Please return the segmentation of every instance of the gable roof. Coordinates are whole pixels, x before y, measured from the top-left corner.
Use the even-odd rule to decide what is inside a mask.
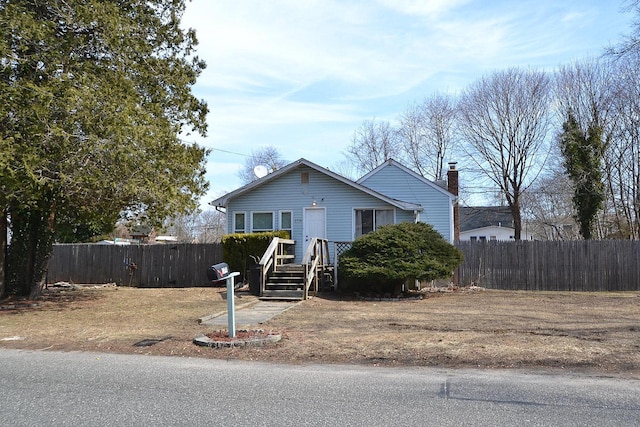
[[[394,166],[400,169],[405,173],[411,176],[420,181],[424,184],[453,199],[458,198],[454,194],[450,193],[447,189],[428,179],[419,174],[398,162],[393,159],[388,159],[380,165],[373,170],[362,177],[356,181],[358,184],[362,184],[368,179],[373,176],[377,174],[381,171],[390,166]]]
[[[129,234],[132,236],[143,237],[147,237],[151,234],[152,230],[152,227],[145,225],[136,225],[131,229]]]
[[[461,231],[461,233],[474,233],[474,234],[499,230],[514,232],[515,228],[508,226],[488,225],[490,226],[486,226],[467,230]]]
[[[305,166],[330,177],[356,189],[403,210],[412,210],[423,211],[421,205],[391,198],[329,170],[305,159],[301,158],[269,174],[262,178],[257,179],[252,182],[210,202],[210,205],[218,207],[226,207],[231,199],[251,191],[288,173],[302,166]]]
[[[487,227],[492,226],[499,226],[507,228],[513,228],[513,218],[509,207],[501,206],[490,206],[486,207],[460,207],[460,228],[461,232]]]

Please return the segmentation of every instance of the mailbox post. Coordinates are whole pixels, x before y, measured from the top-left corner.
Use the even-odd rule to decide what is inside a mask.
[[[233,272],[226,276],[227,299],[228,325],[228,335],[232,338],[236,336],[235,325],[235,314],[234,291],[234,278],[240,274],[239,272]]]
[[[207,272],[207,276],[214,284],[226,280],[227,295],[228,331],[229,337],[233,338],[236,334],[235,327],[235,315],[234,292],[234,278],[240,274],[239,272],[230,272],[228,264],[224,262],[210,266]]]

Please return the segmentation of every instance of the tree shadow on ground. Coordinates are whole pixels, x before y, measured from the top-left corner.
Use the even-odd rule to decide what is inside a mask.
[[[50,286],[42,291],[41,296],[31,299],[23,297],[10,296],[0,300],[0,313],[18,314],[38,310],[38,311],[49,310],[60,310],[68,308],[71,304],[78,303],[93,302],[104,298],[104,294],[102,294],[94,287],[88,287],[72,286],[64,287]]]

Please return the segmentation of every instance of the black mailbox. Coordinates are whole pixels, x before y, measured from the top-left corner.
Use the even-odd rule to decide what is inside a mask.
[[[230,274],[228,263],[222,263],[215,264],[209,267],[207,271],[207,275],[208,279],[215,282],[223,280]]]

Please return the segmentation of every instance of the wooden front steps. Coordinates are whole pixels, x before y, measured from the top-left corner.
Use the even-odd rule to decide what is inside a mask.
[[[304,299],[304,294],[302,290],[291,290],[293,291],[285,290],[265,290],[262,296],[258,298],[261,300],[268,300],[291,301],[300,301]]]
[[[302,258],[302,264],[292,264],[295,240],[274,237],[259,262],[261,271],[260,278],[260,299],[302,300],[309,297],[309,291],[314,292],[334,288],[333,274],[334,268],[330,260],[329,253],[328,240],[317,238],[311,239]]]
[[[297,264],[285,264],[278,267],[277,271],[272,273],[265,284],[265,289],[260,299],[265,300],[300,300],[304,299],[304,266]],[[323,270],[324,277],[319,280],[319,291],[329,291],[333,290],[333,266],[325,266]]]
[[[260,299],[265,300],[302,300],[304,297],[304,266],[295,264],[286,264],[278,266],[277,270],[272,273],[265,284],[265,289]]]

